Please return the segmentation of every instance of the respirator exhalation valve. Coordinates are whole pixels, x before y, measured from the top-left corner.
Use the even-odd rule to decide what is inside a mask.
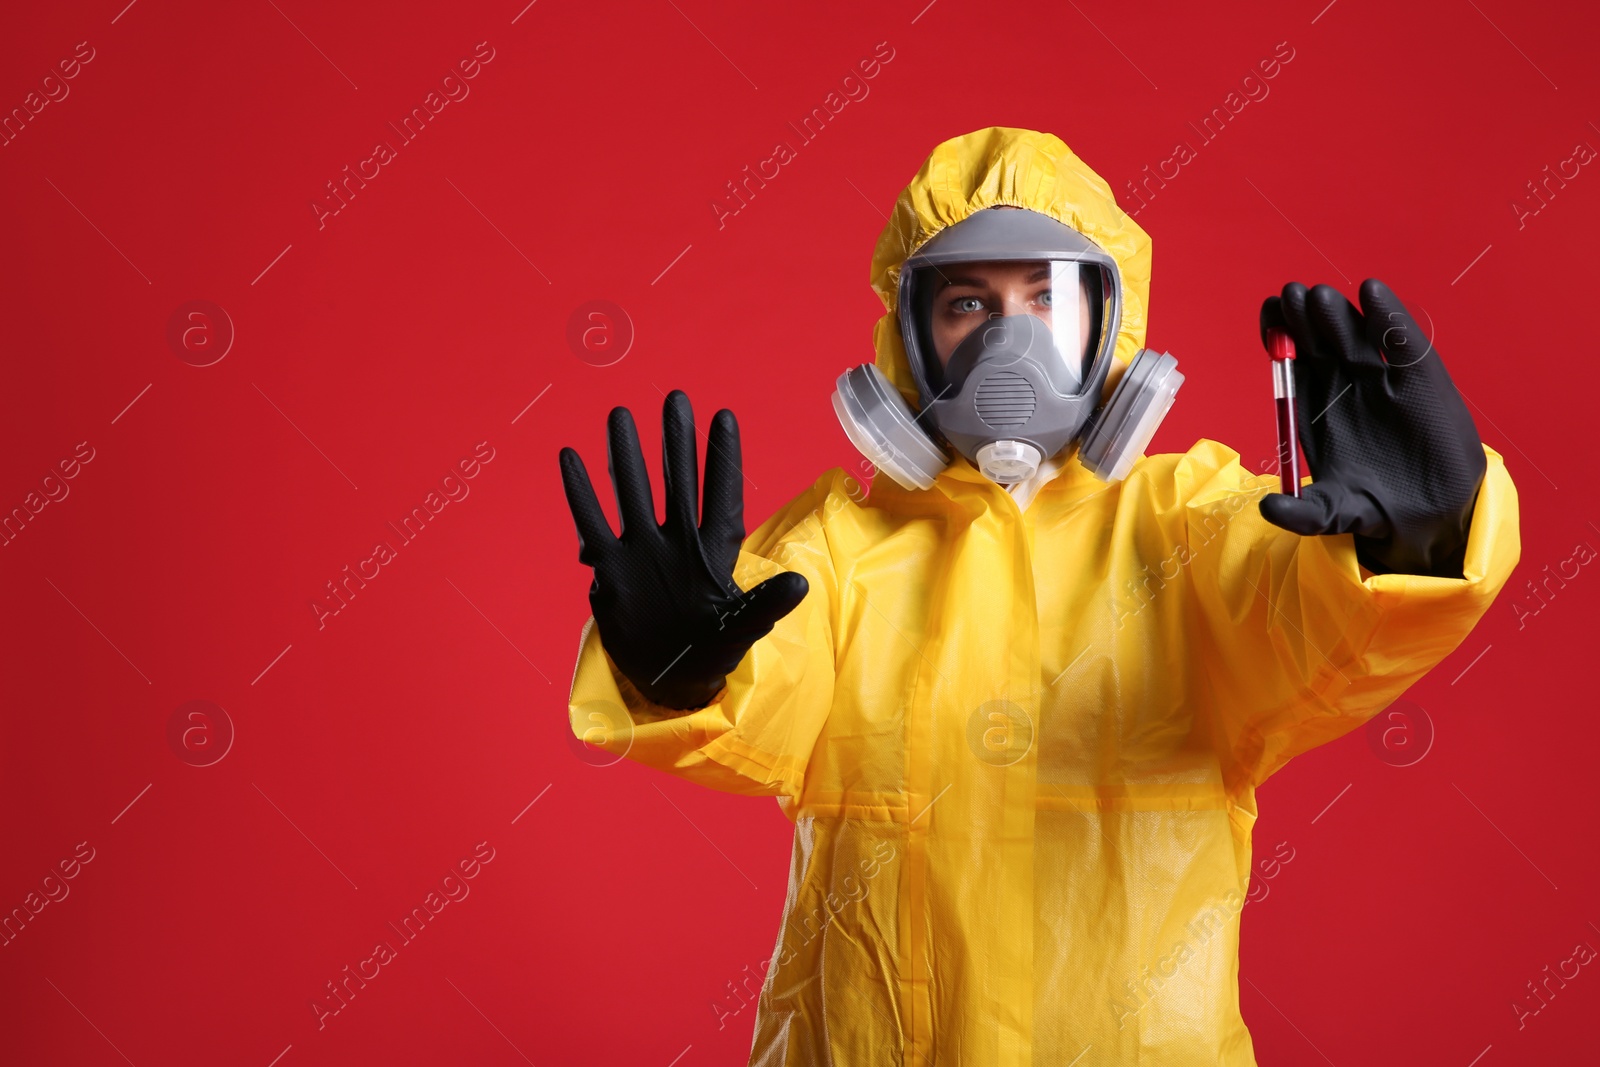
[[[996,429],[1005,429],[1026,424],[1033,416],[1037,406],[1037,395],[1031,382],[1023,375],[1007,371],[989,374],[975,391],[974,406],[977,414],[984,423]]]

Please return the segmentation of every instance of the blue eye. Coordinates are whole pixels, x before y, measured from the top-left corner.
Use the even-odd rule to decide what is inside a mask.
[[[1045,290],[1038,295],[1037,299],[1046,307],[1053,307],[1053,294],[1051,290]]]
[[[959,314],[967,314],[979,312],[984,308],[983,302],[978,298],[974,297],[964,297],[953,300],[950,305],[951,309]]]

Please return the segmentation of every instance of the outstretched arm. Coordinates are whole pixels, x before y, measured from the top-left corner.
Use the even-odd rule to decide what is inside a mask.
[[[1504,585],[1520,554],[1517,495],[1500,455],[1482,445],[1460,395],[1411,316],[1381,282],[1369,279],[1361,288],[1361,313],[1331,287],[1290,284],[1262,306],[1262,328],[1289,328],[1297,344],[1295,366],[1301,439],[1314,479],[1297,498],[1275,492],[1277,477],[1249,477],[1231,452],[1193,453],[1185,469],[1194,482],[1186,528],[1193,575],[1191,629],[1212,742],[1234,787],[1257,785],[1296,754],[1335,739],[1378,713],[1460,644]]]

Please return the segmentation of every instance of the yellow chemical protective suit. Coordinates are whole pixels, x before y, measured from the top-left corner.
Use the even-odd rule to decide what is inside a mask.
[[[1278,478],[1251,475],[1231,449],[1204,439],[1184,454],[1142,457],[1120,485],[1098,482],[1072,455],[1025,506],[959,456],[928,491],[909,491],[880,476],[870,490],[835,468],[748,536],[733,576],[744,589],[786,568],[809,579],[806,599],[750,650],[712,705],[686,714],[649,704],[610,663],[591,620],[584,631],[569,703],[576,735],[648,765],[730,793],[777,796],[796,825],[784,920],[760,997],[750,1064],[763,1067],[1249,1065],[1255,1062],[1237,998],[1239,920],[1250,869],[1256,786],[1293,756],[1356,729],[1454,649],[1484,612],[1519,558],[1517,492],[1493,449],[1472,517],[1463,580],[1389,574],[1363,578],[1350,536],[1302,537],[1264,522],[1256,505]],[[1116,204],[1107,184],[1055,136],[994,127],[941,144],[899,198],[872,260],[872,284],[889,311],[875,328],[876,362],[914,406],[917,399],[894,311],[900,263],[932,235],[982,209],[1006,203],[1042,212],[1088,235],[1119,261],[1126,300],[1116,352],[1125,362],[1144,344],[1151,252],[1149,237]]]

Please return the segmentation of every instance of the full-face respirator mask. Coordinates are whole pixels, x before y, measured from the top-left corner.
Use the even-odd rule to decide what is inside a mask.
[[[1140,349],[1108,399],[1101,396],[1113,360],[1122,309],[1121,275],[1115,260],[1086,236],[1042,213],[1020,208],[989,208],[943,230],[904,262],[899,283],[898,315],[904,347],[919,394],[920,412],[915,414],[876,364],[858,365],[839,377],[832,402],[844,430],[865,458],[905,488],[927,489],[952,460],[947,449],[955,449],[991,481],[1007,485],[1033,477],[1042,463],[1077,442],[1082,464],[1107,482],[1124,478],[1172,405],[1183,378],[1172,355]]]

